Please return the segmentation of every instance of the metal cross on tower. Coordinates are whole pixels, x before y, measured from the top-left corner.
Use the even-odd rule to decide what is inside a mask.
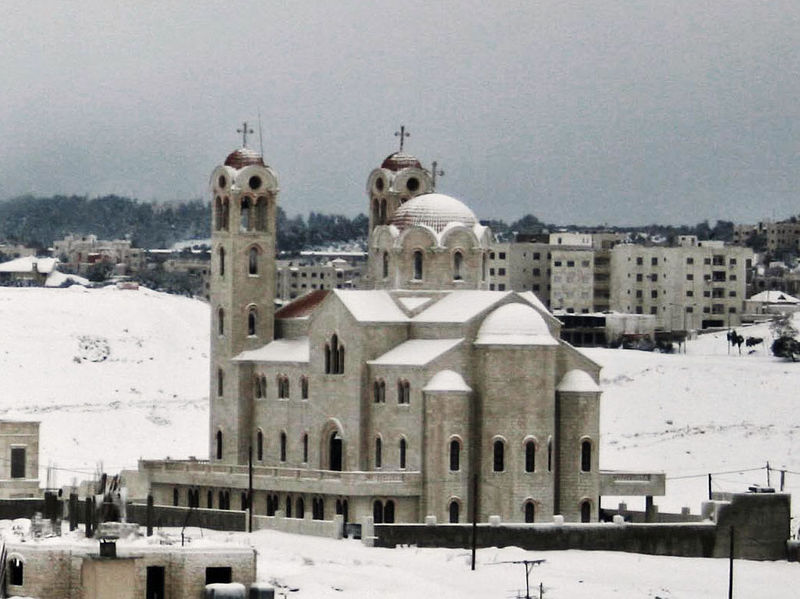
[[[397,137],[398,135],[400,138],[400,147],[399,151],[401,152],[403,151],[404,141],[405,138],[410,137],[410,133],[406,132],[405,128],[402,124],[400,130],[401,131],[397,131],[393,134]]]
[[[438,162],[433,160],[432,165],[432,188],[435,190],[437,176],[444,176],[445,172],[442,170],[437,170]]]
[[[242,133],[243,139],[243,147],[246,147],[247,141],[247,135],[254,133],[253,128],[248,128],[246,120],[240,129],[237,129],[237,133]]]

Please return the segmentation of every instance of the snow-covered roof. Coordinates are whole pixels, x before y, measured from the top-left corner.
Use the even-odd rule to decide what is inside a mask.
[[[458,338],[456,339],[415,339],[407,340],[374,360],[367,362],[372,365],[399,365],[420,366],[428,363],[459,344],[464,339]]]
[[[485,318],[479,330],[475,344],[480,345],[558,345],[558,341],[553,338],[543,317],[532,306],[521,303],[511,303],[500,306]]]
[[[508,292],[477,290],[456,290],[448,293],[441,299],[412,319],[416,322],[464,323],[492,306],[512,292]]]
[[[583,370],[574,369],[567,372],[556,387],[556,390],[562,392],[601,392],[600,388],[591,376]]]
[[[754,295],[749,298],[750,301],[778,304],[800,304],[800,299],[799,299],[781,291],[770,290],[766,291],[763,291]]]
[[[432,298],[429,296],[412,296],[408,297],[400,297],[396,300],[406,309],[411,312],[431,301]]]
[[[441,233],[448,224],[453,222],[470,227],[478,223],[476,216],[464,203],[457,199],[443,194],[431,193],[417,196],[401,205],[392,218],[391,223],[401,230],[412,226],[428,226],[437,233]]]
[[[399,323],[408,322],[408,318],[393,300],[388,291],[378,290],[341,290],[337,289],[332,291],[342,302],[355,319],[360,322]]]
[[[36,271],[40,273],[47,274],[53,270],[58,261],[56,258],[40,258],[33,256],[27,256],[5,262],[0,264],[0,272],[23,273]]]
[[[450,391],[467,392],[473,391],[466,383],[460,374],[451,370],[443,370],[436,373],[423,388],[423,392],[446,392]]]
[[[309,338],[305,336],[291,339],[277,339],[267,344],[260,348],[253,350],[243,351],[232,360],[236,361],[269,362],[278,362],[282,363],[293,362],[308,362],[310,354]]]
[[[45,283],[45,287],[58,287],[67,282],[84,286],[89,286],[90,282],[88,279],[74,274],[67,274],[54,270],[47,276]]]

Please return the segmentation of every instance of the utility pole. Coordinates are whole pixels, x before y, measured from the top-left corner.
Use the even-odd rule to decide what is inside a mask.
[[[472,545],[471,566],[471,570],[474,571],[476,567],[477,522],[477,502],[478,480],[478,474],[473,474],[472,524]]]
[[[729,580],[728,599],[733,599],[733,571],[734,549],[734,528],[735,527],[731,526],[730,531],[730,544],[729,567]]]
[[[766,464],[766,473],[767,487],[769,487],[771,486],[770,481],[770,466],[768,461]]]
[[[710,501],[712,498],[712,474],[708,472],[708,500]]]
[[[253,454],[253,449],[251,443],[248,450],[248,493],[247,497],[248,519],[248,532],[253,533]]]

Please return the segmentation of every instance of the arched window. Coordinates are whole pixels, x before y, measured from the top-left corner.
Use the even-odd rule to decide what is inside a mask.
[[[224,308],[220,307],[217,314],[218,328],[218,335],[224,335]]]
[[[296,501],[296,513],[295,517],[299,519],[304,519],[304,501],[303,497],[298,497]]]
[[[285,517],[290,518],[292,517],[292,499],[290,495],[286,495],[285,508]]]
[[[531,500],[525,501],[524,510],[525,523],[533,523],[535,519],[535,503]]]
[[[8,562],[8,581],[10,585],[20,586],[24,584],[24,563],[21,558],[17,556],[12,556]]]
[[[592,448],[591,441],[585,438],[581,443],[581,472],[590,472],[592,463]]]
[[[388,252],[384,251],[382,257],[382,276],[385,280],[389,275],[389,257]]]
[[[259,231],[268,231],[267,205],[267,198],[262,196],[256,200],[255,211],[256,229]]]
[[[501,439],[494,440],[493,449],[493,470],[496,472],[500,472],[504,471],[504,443]]]
[[[240,494],[240,509],[243,511],[248,509],[249,504],[248,499],[247,492],[243,491]]]
[[[223,213],[222,200],[218,195],[215,199],[215,230],[221,230],[223,223],[222,221],[223,217]]]
[[[260,429],[257,433],[257,438],[256,442],[257,450],[257,461],[263,461],[264,438],[263,433]]]
[[[453,256],[453,280],[462,280],[463,277],[462,274],[463,254],[459,251],[456,251]]]
[[[257,329],[257,311],[255,307],[252,307],[248,310],[247,323],[248,336],[255,336]]]
[[[288,376],[284,375],[278,375],[276,379],[279,399],[290,399],[290,382]]]
[[[408,381],[403,380],[399,380],[397,386],[398,404],[406,404],[410,403],[410,386]]]
[[[547,468],[548,472],[552,472],[553,468],[553,464],[552,460],[553,456],[553,447],[552,438],[548,438],[547,449]]]
[[[373,520],[375,524],[383,523],[383,505],[381,501],[377,500],[373,502]]]
[[[300,380],[301,386],[301,399],[309,399],[309,382],[307,376],[301,376]]]
[[[330,342],[325,345],[325,373],[330,374],[340,374],[344,373],[345,350],[343,345],[339,343],[338,336],[334,333],[331,337]]]
[[[227,231],[229,228],[230,204],[229,200],[226,196],[223,201],[223,209],[222,228]]]
[[[251,247],[248,253],[248,275],[254,275],[258,274],[258,264],[259,252],[256,247]]]
[[[222,459],[223,451],[223,438],[222,431],[218,430],[215,437],[216,445],[216,457],[218,460]]]
[[[380,437],[375,438],[375,468],[382,468],[382,441]]]
[[[218,368],[217,377],[217,393],[218,397],[222,397],[224,392],[224,371],[220,368]]]
[[[173,506],[178,506],[179,504],[179,492],[178,488],[174,488],[173,491]]]
[[[413,254],[414,276],[412,277],[416,280],[423,280],[423,254],[421,250],[416,250]]]
[[[214,508],[213,507],[213,492],[212,490],[208,490],[207,495],[207,507],[210,509]]]
[[[407,442],[403,437],[399,444],[399,464],[400,469],[406,469]]]
[[[461,446],[459,440],[453,438],[450,443],[449,452],[449,470],[454,472],[460,470],[460,452]]]
[[[530,473],[535,471],[535,458],[536,448],[534,440],[528,440],[525,444],[525,471]]]
[[[303,463],[308,463],[308,435],[306,432],[302,437],[303,460]]]
[[[248,197],[242,197],[240,204],[240,231],[246,231],[252,229],[251,199]]]
[[[583,500],[580,505],[581,518],[581,522],[586,523],[591,521],[591,502],[588,500]]]
[[[225,248],[220,247],[218,251],[219,273],[220,277],[225,276]]]
[[[331,435],[329,441],[329,469],[333,471],[342,471],[343,467],[343,441],[341,435],[335,430]]]
[[[287,458],[287,436],[285,432],[281,432],[280,437],[280,462],[286,462]]]
[[[373,387],[373,399],[374,403],[385,403],[385,383],[382,379],[374,380]]]
[[[449,523],[459,523],[459,511],[460,507],[458,501],[452,499],[449,505]]]

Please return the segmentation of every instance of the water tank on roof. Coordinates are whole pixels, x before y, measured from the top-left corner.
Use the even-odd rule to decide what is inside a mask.
[[[273,587],[265,583],[254,583],[250,586],[248,599],[274,599],[275,595]]]
[[[205,586],[205,590],[204,599],[246,599],[246,593],[244,585],[237,583],[213,583]]]

